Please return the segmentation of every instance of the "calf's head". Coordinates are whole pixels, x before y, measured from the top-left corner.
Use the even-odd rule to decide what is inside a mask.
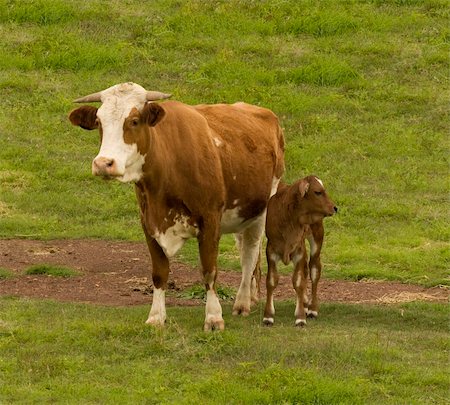
[[[331,216],[338,211],[338,210],[334,203],[327,194],[322,182],[318,177],[312,175],[304,178],[295,183],[294,187],[297,187],[298,203],[301,215],[306,218],[307,223],[314,223],[319,221],[328,216]]]
[[[149,126],[154,126],[163,118],[165,113],[163,107],[150,101],[170,98],[169,94],[146,90],[142,87],[134,83],[122,83],[97,93],[75,100],[76,103],[93,102],[103,102],[99,108],[87,105],[81,106],[70,113],[69,118],[72,124],[87,130],[99,129],[101,141],[100,151],[92,163],[92,173],[107,179],[115,178],[123,182],[138,181],[142,175],[142,169],[148,148],[149,138]]]

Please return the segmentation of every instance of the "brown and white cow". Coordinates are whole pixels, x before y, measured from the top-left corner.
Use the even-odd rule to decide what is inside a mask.
[[[306,325],[306,314],[311,317],[316,317],[318,313],[317,286],[320,278],[321,268],[320,254],[324,235],[323,222],[324,217],[333,215],[338,210],[329,198],[320,179],[315,176],[308,176],[296,182],[292,185],[280,184],[276,194],[270,199],[267,210],[266,229],[267,243],[266,254],[268,265],[268,271],[266,283],[267,295],[263,323],[267,325],[273,325],[275,312],[273,300],[273,293],[278,283],[277,263],[281,260],[285,265],[291,262],[295,265],[292,281],[296,293],[295,326],[302,326]],[[308,303],[307,294],[307,288],[308,268],[305,238],[310,242],[310,256],[309,267],[312,286],[311,299]]]
[[[207,290],[206,312],[204,330],[224,329],[221,307],[215,289],[219,238],[223,233],[237,233],[241,253],[242,279],[233,308],[233,313],[248,315],[250,310],[252,274],[259,257],[261,241],[264,230],[267,203],[276,190],[284,169],[284,139],[277,117],[269,110],[244,103],[190,106],[176,101],[168,101],[159,104],[152,101],[171,97],[162,93],[148,91],[135,83],[122,83],[74,102],[102,102],[101,107],[83,106],[72,111],[69,118],[73,124],[89,130],[98,128],[101,136],[101,149],[92,164],[92,174],[125,182],[134,182],[141,215],[141,220],[152,260],[154,293],[147,324],[164,324],[166,318],[165,295],[169,271],[169,258],[177,252],[188,238],[197,238],[204,282]]]

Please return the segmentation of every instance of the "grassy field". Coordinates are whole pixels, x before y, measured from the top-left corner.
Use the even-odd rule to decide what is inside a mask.
[[[280,118],[286,137],[286,179],[290,181],[311,173],[319,175],[341,211],[326,223],[326,241],[323,256],[325,278],[398,280],[428,286],[449,285],[449,58],[449,9],[447,0],[190,0],[121,1],[113,0],[0,0],[0,238],[87,238],[143,240],[132,185],[105,182],[91,176],[91,162],[99,147],[99,134],[72,127],[67,118],[75,98],[132,80],[150,89],[173,93],[175,99],[191,104],[244,101],[271,108]],[[419,303],[385,306],[323,304],[320,318],[299,331],[292,326],[293,303],[277,304],[277,324],[273,329],[261,328],[261,306],[246,319],[230,317],[230,303],[223,306],[227,329],[221,334],[201,332],[204,308],[168,308],[169,322],[163,331],[142,325],[149,307],[114,308],[2,298],[0,302],[0,403],[174,403],[449,404],[448,308],[441,304]],[[239,267],[233,238],[225,237],[221,245],[220,266],[232,270]],[[198,259],[194,240],[181,251],[179,259],[193,264]],[[14,276],[9,269],[1,268],[0,279]]]
[[[327,223],[327,240],[324,254],[327,277],[355,279],[370,278],[393,279],[427,285],[448,284],[448,183],[449,7],[445,0],[337,1],[196,1],[160,0],[144,6],[143,2],[47,0],[13,1],[0,0],[0,87],[2,103],[0,121],[0,238],[97,238],[143,240],[132,186],[104,182],[90,175],[90,163],[99,150],[98,134],[70,126],[67,117],[75,98],[124,81],[134,81],[152,89],[173,93],[175,99],[190,103],[234,102],[242,100],[271,108],[279,115],[287,138],[287,181],[315,172],[324,180],[341,213]],[[233,241],[229,238],[224,241],[221,266],[234,268],[237,264]],[[190,243],[180,256],[183,260],[196,261],[195,244]]]
[[[164,329],[150,328],[143,324],[148,307],[115,308],[2,298],[0,304],[0,403],[95,403],[248,404],[302,403],[309,404],[448,404],[448,313],[444,305],[416,303],[379,307],[359,305],[323,305],[322,318],[309,322],[306,330],[293,327],[293,302],[279,304],[277,324],[273,328],[261,327],[262,307],[245,319],[230,316],[231,306],[226,304],[224,313],[227,329],[222,333],[202,333],[203,307],[168,308],[169,321]]]

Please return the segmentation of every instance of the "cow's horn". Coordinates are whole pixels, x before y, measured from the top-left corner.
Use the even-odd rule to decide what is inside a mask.
[[[147,91],[146,98],[147,101],[152,101],[166,99],[171,97],[172,96],[171,94],[167,94],[156,91]]]
[[[79,98],[73,101],[76,103],[95,102],[100,102],[101,100],[101,92],[97,92],[86,96],[84,97]]]

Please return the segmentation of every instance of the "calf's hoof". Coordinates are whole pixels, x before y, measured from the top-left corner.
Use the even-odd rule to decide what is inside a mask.
[[[310,318],[314,318],[314,319],[318,317],[318,312],[316,311],[308,310],[307,313],[307,317]]]
[[[302,327],[306,326],[306,320],[304,319],[296,319],[295,324],[296,327],[304,328]]]

